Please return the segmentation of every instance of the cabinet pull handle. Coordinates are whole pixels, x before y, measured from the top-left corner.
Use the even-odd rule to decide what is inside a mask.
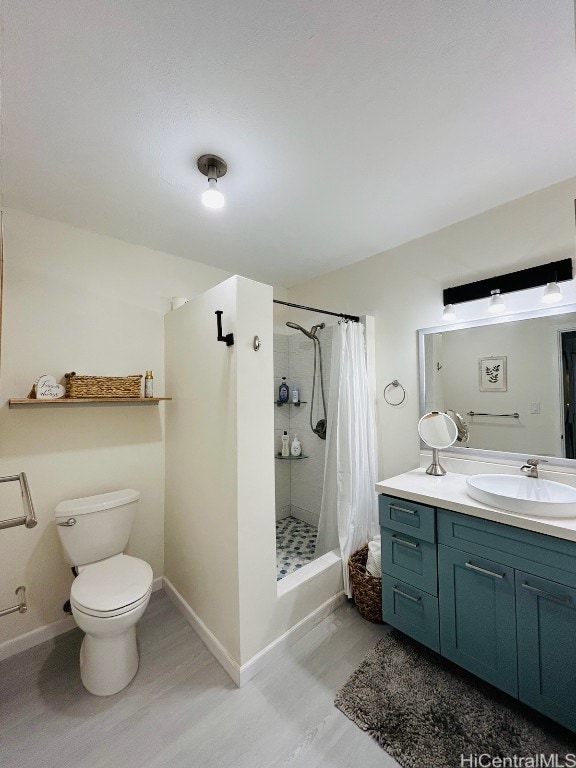
[[[537,587],[531,585],[523,581],[522,587],[529,590],[534,593],[547,599],[567,605],[571,604],[571,598],[568,596],[560,596],[546,591]]]
[[[465,565],[466,567],[483,574],[499,579],[505,579],[505,574],[496,573],[473,564],[474,563],[466,562]]]
[[[415,597],[408,594],[404,592],[397,588],[395,585],[392,589],[393,592],[400,595],[409,600],[416,603],[420,603],[421,601],[421,597]]]
[[[419,548],[420,544],[417,542],[412,542],[401,538],[393,534],[391,537],[392,540],[397,543],[411,548]]]
[[[391,511],[393,509],[397,511],[402,512],[413,515],[417,515],[418,513],[414,510],[412,510],[394,505],[391,504],[389,508],[390,508]]]

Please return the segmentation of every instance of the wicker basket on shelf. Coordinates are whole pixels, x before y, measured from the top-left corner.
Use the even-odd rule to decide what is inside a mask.
[[[362,617],[370,622],[382,624],[381,579],[372,576],[366,569],[366,565],[368,554],[368,546],[366,545],[351,555],[348,562],[349,574],[353,598]]]
[[[66,388],[65,398],[141,398],[141,386],[142,374],[119,377],[97,376],[83,376],[72,372],[65,374]]]

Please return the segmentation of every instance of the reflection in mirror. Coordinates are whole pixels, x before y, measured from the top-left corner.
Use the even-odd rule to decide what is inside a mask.
[[[440,412],[430,412],[421,417],[418,426],[418,431],[421,438],[427,445],[433,448],[433,456],[431,465],[426,470],[427,474],[438,476],[447,474],[440,464],[439,459],[438,449],[450,447],[456,440],[458,436],[458,429],[456,424],[448,414]]]
[[[418,430],[421,438],[429,447],[442,449],[450,446],[456,441],[458,432],[456,425],[450,416],[445,413],[437,412],[431,412],[424,415],[419,421]]]
[[[497,322],[478,321],[459,328],[441,328],[421,331],[421,411],[449,411],[461,415],[459,444],[471,449],[549,456],[570,459],[576,459],[576,312],[545,311],[518,318],[510,317]],[[467,425],[469,432],[468,442],[463,436]]]

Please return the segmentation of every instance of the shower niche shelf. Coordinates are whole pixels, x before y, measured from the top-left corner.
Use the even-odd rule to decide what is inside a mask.
[[[283,456],[280,454],[276,454],[274,459],[281,460],[295,461],[310,458],[306,455],[292,456],[293,455],[287,456]]]
[[[307,404],[307,401],[298,401],[297,403],[290,401],[285,402],[277,400],[276,399],[275,404],[276,406],[281,407],[285,405],[293,405],[297,407],[299,407],[303,404]]]

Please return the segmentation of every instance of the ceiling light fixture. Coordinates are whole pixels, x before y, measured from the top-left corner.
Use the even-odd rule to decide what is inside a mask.
[[[453,304],[448,304],[444,306],[442,315],[443,319],[447,321],[452,321],[456,319],[456,313]]]
[[[495,289],[491,291],[491,297],[489,302],[488,311],[492,314],[500,314],[504,313],[506,308],[504,301],[502,297],[499,289]]]
[[[210,154],[206,154],[198,158],[197,165],[200,172],[208,178],[208,189],[202,193],[202,201],[205,206],[212,209],[217,209],[222,208],[225,204],[225,198],[223,194],[217,187],[217,180],[226,174],[227,170],[227,164],[222,158]]]
[[[559,285],[556,281],[552,281],[546,284],[541,301],[546,304],[552,304],[560,302],[562,299],[562,292]]]

